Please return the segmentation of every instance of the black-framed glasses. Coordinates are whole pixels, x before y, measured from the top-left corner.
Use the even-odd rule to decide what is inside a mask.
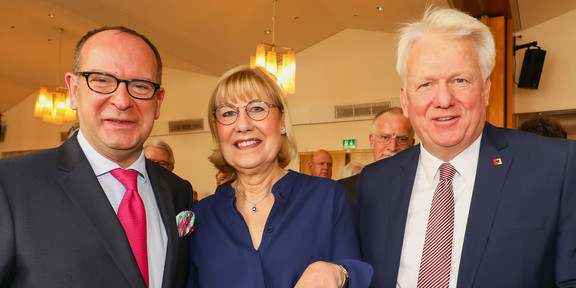
[[[394,138],[398,146],[407,146],[411,144],[412,138],[403,136],[398,137],[394,137],[389,135],[377,135],[374,133],[371,134],[375,137],[376,137],[376,141],[386,145],[389,144]]]
[[[151,81],[136,79],[127,80],[121,79],[109,74],[98,72],[77,72],[85,78],[88,86],[92,91],[103,94],[110,94],[116,91],[117,88],[121,82],[125,83],[129,95],[134,98],[144,100],[152,98],[160,87],[160,85]]]
[[[264,120],[268,116],[270,112],[270,108],[277,108],[277,104],[272,104],[262,99],[253,99],[244,106],[238,107],[232,104],[228,103],[223,104],[219,105],[214,109],[213,113],[218,122],[224,125],[230,125],[234,123],[237,119],[239,115],[239,109],[244,108],[247,115],[252,119],[258,121]]]

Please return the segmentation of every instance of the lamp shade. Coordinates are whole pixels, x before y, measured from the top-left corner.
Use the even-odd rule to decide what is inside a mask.
[[[43,119],[43,121],[55,124],[61,124],[66,121],[74,121],[76,117],[76,112],[70,108],[70,102],[68,94],[65,94],[57,91],[55,92],[49,92],[46,87],[41,87],[35,104],[34,115],[35,117],[39,117]]]
[[[258,66],[262,67],[266,67],[266,48],[265,44],[261,43],[262,44],[257,45],[255,59],[255,65]]]

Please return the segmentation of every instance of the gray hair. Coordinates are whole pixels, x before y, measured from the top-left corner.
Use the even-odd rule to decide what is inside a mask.
[[[403,112],[401,107],[394,106],[386,109],[377,113],[373,118],[371,126],[371,133],[375,133],[376,131],[376,125],[378,121],[379,118],[383,115],[389,113],[399,115],[403,117]]]
[[[408,23],[402,26],[399,30],[399,39],[397,53],[397,62],[396,69],[402,81],[406,84],[407,62],[409,53],[415,42],[426,37],[428,35],[438,33],[450,39],[470,39],[476,44],[483,80],[486,81],[490,75],[495,64],[495,57],[496,53],[493,35],[488,27],[480,21],[465,13],[455,9],[428,7],[425,12],[422,18],[412,23]]]
[[[356,162],[352,162],[348,164],[341,170],[340,177],[341,179],[349,177],[354,175],[359,174],[365,165]]]
[[[175,163],[175,159],[173,151],[171,147],[165,142],[159,139],[153,139],[149,141],[143,146],[144,149],[149,146],[151,146],[159,149],[163,151],[169,156],[170,162],[169,164],[174,165]]]

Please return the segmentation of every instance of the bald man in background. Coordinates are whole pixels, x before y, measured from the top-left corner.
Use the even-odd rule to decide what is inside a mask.
[[[325,150],[321,149],[314,152],[313,153],[309,163],[309,168],[311,175],[324,178],[332,178],[332,172],[333,160],[331,154]]]

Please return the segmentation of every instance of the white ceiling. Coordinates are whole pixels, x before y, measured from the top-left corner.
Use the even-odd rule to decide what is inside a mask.
[[[149,37],[161,52],[165,67],[212,75],[218,75],[235,66],[248,63],[250,55],[254,53],[256,44],[263,42],[272,43],[272,35],[263,32],[272,29],[273,0],[249,0],[237,1],[215,0],[204,1],[192,0],[89,0],[0,0],[0,38],[2,42],[0,48],[0,114],[44,86],[65,86],[63,74],[70,70],[75,43],[89,30],[103,26],[120,25],[127,26]],[[452,6],[453,0],[277,0],[276,8],[275,44],[290,47],[298,52],[346,28],[386,32],[394,32],[398,25],[420,15],[427,3],[435,3],[442,6]],[[525,29],[576,8],[576,0],[554,0],[554,6],[547,1],[535,0],[511,0],[514,15],[520,15],[515,22]],[[63,29],[61,36],[61,53],[59,47],[59,28]],[[468,1],[492,1],[488,0],[463,0]],[[381,12],[375,7],[383,7]]]

